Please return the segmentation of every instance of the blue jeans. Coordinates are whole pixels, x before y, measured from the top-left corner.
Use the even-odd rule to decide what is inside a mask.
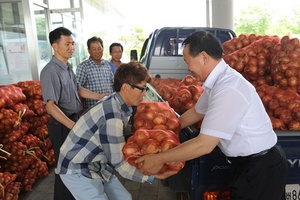
[[[77,200],[132,200],[131,194],[130,194],[118,179],[115,175],[112,177],[111,181],[107,183],[102,181],[101,179],[91,179],[83,176],[79,174],[72,175],[60,174],[61,179],[76,199]]]

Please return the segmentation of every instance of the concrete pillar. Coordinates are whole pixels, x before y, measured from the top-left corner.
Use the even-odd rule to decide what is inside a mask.
[[[224,28],[233,29],[233,1],[235,0],[211,0],[211,19],[212,17],[211,23],[212,27],[217,28]]]

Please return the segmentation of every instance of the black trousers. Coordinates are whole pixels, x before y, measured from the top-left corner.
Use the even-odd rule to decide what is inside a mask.
[[[61,146],[65,140],[69,133],[70,129],[69,129],[60,123],[52,117],[51,117],[48,124],[48,129],[49,139],[51,140],[54,151],[54,156],[56,161],[55,166],[56,167],[59,155],[59,151]],[[54,187],[54,200],[75,200],[75,199],[64,184],[61,179],[59,175],[55,174]],[[78,117],[79,116],[75,114],[68,117],[74,121],[77,121]]]
[[[264,155],[247,160],[244,159],[239,161],[238,159],[232,162],[232,174],[230,182],[231,192],[231,200],[285,200],[285,188],[287,176],[287,162],[286,157],[284,152],[280,146],[276,145]]]

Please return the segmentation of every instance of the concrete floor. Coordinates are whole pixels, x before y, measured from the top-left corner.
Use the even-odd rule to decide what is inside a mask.
[[[132,194],[133,200],[186,200],[190,199],[189,194],[184,192],[182,193],[176,192],[173,190],[163,182],[159,180],[155,180],[154,184],[143,183],[143,184],[128,180],[125,179],[119,176],[121,181],[129,192]],[[53,170],[50,170],[50,173],[48,177],[43,178],[39,180],[35,183],[31,192],[20,193],[19,198],[21,200],[53,200],[54,172]]]

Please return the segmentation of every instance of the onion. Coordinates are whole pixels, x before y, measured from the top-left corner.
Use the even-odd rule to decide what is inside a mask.
[[[141,148],[142,155],[143,154],[151,154],[158,153],[160,150],[158,141],[154,140],[156,139],[151,139],[151,138],[147,140],[143,143],[143,144]]]
[[[195,77],[191,75],[186,75],[183,81],[185,85],[191,85],[195,82],[197,81]]]
[[[242,61],[244,65],[248,63],[250,56],[249,56],[246,54],[242,59]]]
[[[285,125],[282,121],[282,120],[279,119],[274,117],[270,117],[272,124],[274,130],[287,130],[287,127]]]
[[[296,59],[292,60],[288,63],[289,67],[298,69],[300,66],[300,64],[299,59]]]
[[[298,78],[294,76],[289,78],[288,79],[288,84],[290,87],[294,87],[298,85]]]
[[[288,43],[290,39],[289,40],[289,36],[286,35],[282,37],[281,40],[281,44],[283,44]]]
[[[247,38],[247,35],[245,34],[240,34],[238,37],[238,39],[242,41],[243,40]]]
[[[246,54],[246,50],[244,49],[239,49],[241,50],[237,51],[237,56],[240,58],[244,57]],[[238,60],[239,60],[239,59],[238,58]]]
[[[242,61],[239,61],[235,63],[234,68],[236,71],[241,72],[244,70],[244,65]]]
[[[148,110],[159,111],[160,109],[159,104],[156,102],[152,102],[148,101],[145,106],[145,110],[148,111]]]
[[[295,108],[300,106],[300,100],[296,99],[298,100],[291,100],[287,107],[287,109],[292,110]]]
[[[143,129],[139,129],[135,131],[133,137],[134,142],[138,143],[136,144],[141,144],[148,139],[149,139],[150,136],[149,135],[148,131]]]
[[[263,77],[261,78],[265,78],[262,76],[264,76],[266,72],[266,68],[264,67],[258,67],[258,70],[257,75]]]
[[[149,120],[153,120],[155,118],[156,112],[157,111],[151,110],[147,110],[146,113],[146,118]]]
[[[246,72],[250,74],[251,75],[256,75],[258,71],[258,69],[257,65],[249,65],[245,67],[244,70]]]
[[[267,63],[265,59],[266,58],[259,58],[257,62],[257,65],[260,67],[265,67]]]
[[[295,47],[299,46],[299,39],[297,38],[292,38],[291,40],[290,38],[290,43]]]
[[[286,94],[286,90],[280,89],[278,89],[274,95],[274,97],[278,100],[280,100],[285,94],[286,96],[285,92]]]
[[[272,47],[272,39],[270,38],[265,38],[262,40],[262,44],[264,48],[268,48]]]
[[[297,131],[299,131],[300,129],[300,122],[297,120],[292,120],[288,125],[288,130]]]
[[[4,108],[5,106],[5,100],[2,96],[0,99],[0,108]]]
[[[262,47],[261,43],[256,43],[258,42],[254,43],[253,44],[253,49],[254,49],[256,54],[260,54],[258,53],[263,52],[263,45]]]
[[[145,109],[146,103],[142,103],[144,102],[140,103],[137,107],[137,111],[136,112],[140,113],[144,113],[145,111]]]
[[[295,120],[300,120],[300,106],[296,106],[298,107],[294,107],[292,110],[292,115]]]
[[[279,60],[281,57],[286,57],[287,56],[285,51],[283,50],[281,50],[277,52],[276,56]]]
[[[273,79],[271,75],[265,75],[264,77],[266,81],[269,85],[273,85]]]
[[[292,43],[288,43],[284,45],[283,45],[285,50],[288,52],[289,51],[293,50],[294,48],[293,44]]]
[[[166,125],[168,128],[168,129],[173,131],[177,133],[179,133],[179,132],[181,128],[181,126],[179,120],[176,118],[171,118],[167,120]]]
[[[288,124],[293,120],[292,113],[292,111],[285,109],[279,114],[279,117],[284,123],[285,124],[287,125]]]
[[[129,158],[127,157],[135,155],[140,155],[140,150],[141,150],[138,144],[133,142],[129,143],[128,142],[123,146],[122,150],[123,154],[125,157],[125,158]]]
[[[282,107],[279,107],[275,109],[273,113],[273,116],[277,118],[279,118],[282,112],[284,112],[286,109]]]
[[[248,65],[255,65],[256,66],[257,65],[257,61],[256,57],[250,57],[248,61]]]
[[[271,99],[268,104],[268,108],[271,110],[274,110],[278,108],[279,106],[279,104],[277,100],[275,99]]]
[[[274,50],[277,52],[281,50],[281,45],[282,44],[278,43],[274,46]]]
[[[295,97],[296,96],[291,95],[290,92],[288,92],[286,91],[283,96],[280,97],[279,101],[279,105],[282,107],[287,108],[289,104]],[[289,110],[291,110],[290,108]]]
[[[297,70],[294,68],[288,68],[285,72],[285,76],[288,77],[292,77],[296,75],[297,74]]]
[[[145,122],[143,118],[136,118],[134,121],[134,129],[136,130],[141,127],[143,127]]]
[[[244,47],[250,44],[250,40],[247,38],[243,39],[242,42]]]
[[[264,77],[259,77],[256,81],[258,86],[262,85],[267,84],[267,82]]]
[[[288,56],[284,56],[280,58],[279,57],[279,61],[282,63],[289,63],[291,61],[289,57]]]
[[[189,92],[188,88],[180,88],[177,95],[178,95],[178,100],[184,103],[188,102],[192,97],[192,95],[190,91]]]
[[[290,58],[291,59],[298,59],[300,56],[300,52],[299,52],[295,50],[290,50],[292,51],[289,51],[288,55]]]
[[[153,122],[155,125],[165,124],[167,120],[167,119],[164,114],[160,113],[156,113],[158,114],[154,117]]]
[[[265,94],[267,95],[265,95],[262,97],[261,98],[262,101],[265,106],[267,106],[269,102],[273,99],[272,96]]]
[[[203,92],[203,88],[201,86],[191,85],[189,86],[188,87],[188,88],[192,95],[192,99],[196,101],[197,101]]]
[[[137,167],[136,162],[135,164],[135,160],[139,157],[137,156],[131,156],[127,158],[126,161],[131,165]]]
[[[150,136],[153,140],[154,139],[159,142],[159,144],[168,137],[167,136],[167,135],[165,131],[164,130],[160,130],[159,129],[151,131]]]
[[[273,77],[274,81],[278,82],[285,77],[284,74],[280,73],[276,73],[276,75],[275,73]]]
[[[288,80],[285,78],[284,78],[279,81],[281,82],[279,82],[281,87],[286,88],[287,88],[288,84]]]
[[[175,112],[170,109],[162,109],[161,112],[164,116],[168,119],[176,117]]]
[[[178,143],[172,139],[168,139],[164,140],[161,144],[161,152],[163,152],[169,149],[173,148],[178,145]]]
[[[235,48],[236,50],[240,49],[244,46],[242,41],[240,40],[238,40],[235,44]]]
[[[249,57],[252,57],[256,56],[256,52],[255,51],[252,47],[248,47],[246,50],[246,52]]]
[[[146,121],[145,122],[143,126],[145,129],[149,130],[153,129],[155,125],[154,125],[153,121],[148,120]]]
[[[255,34],[250,34],[248,37],[248,38],[251,42],[251,43],[257,40],[257,35]]]

